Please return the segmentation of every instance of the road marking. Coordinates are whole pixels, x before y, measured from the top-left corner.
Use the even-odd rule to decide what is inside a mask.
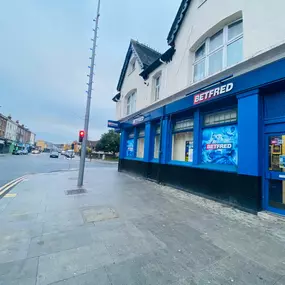
[[[13,198],[17,196],[17,194],[15,193],[9,193],[4,196],[6,198]]]
[[[21,176],[23,177],[20,177],[9,182],[0,188],[0,197],[4,195],[4,193],[8,191],[17,184],[21,182],[25,179],[26,176]]]

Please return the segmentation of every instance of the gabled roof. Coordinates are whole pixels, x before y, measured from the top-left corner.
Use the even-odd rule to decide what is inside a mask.
[[[188,9],[191,2],[191,0],[182,0],[182,2],[179,8],[175,18],[168,35],[167,40],[167,41],[170,46],[174,46],[175,44],[175,39],[182,24],[185,17],[185,15]]]
[[[124,63],[119,80],[117,87],[117,90],[120,91],[127,71],[129,62],[133,53],[135,56],[142,70],[146,69],[147,68],[155,61],[162,56],[161,55],[161,54],[155,50],[139,42],[132,39],[129,46],[125,59]]]

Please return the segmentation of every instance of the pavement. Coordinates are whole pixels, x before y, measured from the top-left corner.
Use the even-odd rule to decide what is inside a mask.
[[[76,185],[77,171],[30,175],[0,200],[0,285],[77,285],[138,285],[145,284],[164,285],[247,284],[266,284],[285,285],[285,220],[265,215],[261,218],[197,196],[117,172],[115,168],[105,163],[103,167],[86,169],[84,187],[80,192]]]
[[[42,153],[40,154],[32,154],[16,156],[15,155],[7,154],[0,156],[0,187],[4,185],[10,181],[24,175],[35,173],[42,173],[53,172],[71,169],[77,169],[79,166],[79,157],[76,156],[74,159],[66,159],[66,157],[60,155],[58,159],[49,157],[49,153]],[[97,168],[101,165],[97,163],[96,165],[95,165],[86,160],[86,168],[93,167]]]

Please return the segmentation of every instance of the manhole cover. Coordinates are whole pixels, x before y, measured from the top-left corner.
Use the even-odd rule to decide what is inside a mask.
[[[108,220],[117,218],[119,217],[115,210],[111,208],[100,207],[96,207],[94,208],[90,208],[82,211],[83,217],[85,221],[85,222],[89,223],[92,222],[96,222]]]
[[[66,195],[71,195],[82,194],[87,192],[86,189],[80,188],[81,189],[77,189],[67,190],[65,191]]]

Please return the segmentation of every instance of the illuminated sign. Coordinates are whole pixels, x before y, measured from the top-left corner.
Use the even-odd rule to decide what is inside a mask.
[[[213,98],[223,94],[225,94],[233,90],[234,84],[232,83],[228,83],[228,84],[206,91],[205,92],[194,95],[193,100],[194,105],[196,105],[209,100],[213,99]]]
[[[116,121],[108,120],[108,127],[111,128],[119,129],[120,127],[120,122]]]
[[[133,121],[133,125],[138,124],[144,121],[145,117],[144,119],[144,116],[142,116],[135,118]]]

